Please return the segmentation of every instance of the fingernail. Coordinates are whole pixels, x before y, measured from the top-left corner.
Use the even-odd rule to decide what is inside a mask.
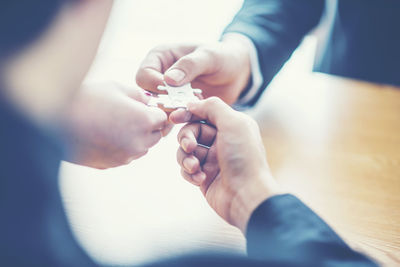
[[[184,166],[186,170],[190,172],[193,168],[195,164],[195,161],[191,158],[186,158],[183,162],[183,166]]]
[[[205,181],[206,177],[205,173],[203,172],[199,172],[197,173],[193,175],[192,174],[192,178],[196,183],[200,185],[201,184]]]
[[[169,71],[164,75],[168,76],[171,79],[177,83],[181,82],[185,77],[187,75],[181,70],[177,69],[173,69]]]
[[[153,96],[150,92],[146,91],[145,90],[145,95],[150,96],[150,97]]]
[[[189,144],[189,140],[186,138],[185,138],[181,141],[181,145],[185,152],[187,152],[187,151]]]

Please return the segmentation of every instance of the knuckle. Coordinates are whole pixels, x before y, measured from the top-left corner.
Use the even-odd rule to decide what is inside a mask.
[[[141,146],[133,148],[133,146],[129,154],[129,157],[127,155],[126,158],[128,158],[134,156],[139,157],[143,156],[143,155],[147,154],[148,150],[148,149],[145,145],[141,145]]]
[[[212,97],[211,97],[207,99],[207,103],[209,106],[214,107],[222,104],[222,100],[219,98],[214,96]]]
[[[135,79],[138,86],[143,88],[145,85],[145,81],[146,71],[148,70],[140,68],[137,73]]]
[[[186,173],[184,169],[185,168],[181,168],[180,172],[182,177],[186,180],[188,180],[187,174]]]
[[[238,127],[240,124],[241,128],[242,129],[250,129],[254,128],[254,124],[256,124],[256,123],[252,118],[247,115],[243,113],[238,111],[233,111],[235,112],[231,114],[234,115],[230,117],[226,122],[229,128],[230,127]]]
[[[142,119],[146,129],[153,129],[157,126],[155,125],[161,125],[162,123],[166,123],[167,119],[168,119],[166,114],[165,113],[158,110],[155,108],[151,107],[150,106],[149,111],[144,114]]]
[[[150,142],[149,147],[153,147],[155,145],[160,141],[162,137],[162,133],[160,132],[159,131],[159,135]]]
[[[247,115],[242,113],[241,118],[240,118],[243,123],[249,128],[258,128],[258,123],[251,117]]]
[[[123,151],[121,152],[116,156],[115,157],[115,161],[117,165],[124,165],[128,164],[131,160],[130,161],[131,155],[132,154],[127,151]]]
[[[259,126],[256,120],[249,116],[245,114],[240,115],[242,116],[238,116],[236,124],[244,126],[242,127],[243,131],[245,129],[253,133],[259,132]]]
[[[249,126],[255,129],[258,129],[259,127],[259,126],[256,120],[253,118],[246,115],[247,119],[247,122]]]
[[[149,114],[144,114],[141,120],[141,126],[146,132],[153,128],[154,125],[153,120]]]
[[[217,56],[217,54],[214,48],[209,46],[206,46],[198,48],[198,52],[204,54],[205,56],[213,58]]]
[[[147,87],[148,81],[151,76],[149,69],[145,68],[140,68],[137,73],[135,78],[136,80],[136,82],[139,87],[147,89],[148,88],[144,88]]]
[[[138,159],[144,156],[148,153],[148,149],[142,149],[138,151],[130,158],[127,160],[130,162],[133,160]]]
[[[125,165],[127,165],[131,163],[134,159],[134,157],[129,157],[131,158],[127,158],[123,163]]]
[[[214,110],[215,111],[220,110],[224,107],[225,103],[218,97],[213,96],[213,97],[208,98],[205,104],[205,107],[210,110]]]
[[[188,55],[188,56],[181,58],[180,63],[179,65],[183,66],[188,69],[192,69],[196,67],[196,62],[193,58],[192,56]]]

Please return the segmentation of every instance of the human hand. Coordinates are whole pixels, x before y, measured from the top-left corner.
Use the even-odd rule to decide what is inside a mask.
[[[245,232],[247,224],[251,214],[257,206],[266,199],[280,193],[280,189],[271,174],[266,158],[265,151],[257,123],[245,114],[235,111],[217,97],[202,101],[189,104],[188,109],[194,117],[190,118],[189,113],[183,110],[176,111],[170,115],[170,120],[178,123],[192,121],[183,127],[178,135],[180,147],[177,153],[177,160],[181,167],[181,172],[184,178],[193,184],[199,186],[211,207],[225,220]],[[204,119],[207,123],[197,122]]]
[[[147,106],[149,98],[141,89],[132,88],[113,83],[106,83],[87,86],[83,86],[65,115],[61,123],[62,134],[69,150],[67,160],[78,164],[96,168],[103,169],[124,165],[146,154],[150,147],[154,146],[171,127],[167,125],[167,116],[161,109]]]
[[[136,78],[137,84],[144,89],[150,91],[157,93],[165,93],[157,90],[157,85],[162,85],[164,81],[171,86],[180,86],[185,84],[191,82],[193,88],[198,88],[203,90],[203,97],[207,98],[213,96],[217,96],[229,104],[235,103],[243,90],[249,82],[251,70],[248,49],[244,44],[236,40],[230,39],[207,45],[175,45],[158,47],[149,52],[138,71]]]

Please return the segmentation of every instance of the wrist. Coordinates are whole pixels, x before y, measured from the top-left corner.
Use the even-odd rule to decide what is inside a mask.
[[[263,202],[269,198],[282,193],[282,191],[279,186],[275,181],[268,171],[267,171],[260,175],[258,179],[254,179],[254,182],[247,184],[238,190],[232,200],[230,210],[230,222],[235,226],[241,230],[243,234],[246,234],[246,230],[248,222],[252,214],[257,207]]]
[[[235,104],[242,107],[247,106],[252,106],[257,99],[257,94],[262,90],[265,85],[263,75],[260,66],[258,51],[254,41],[244,34],[232,32],[228,32],[223,36],[223,40],[241,42],[246,48],[247,55],[249,59],[250,69],[250,75],[247,80],[246,87],[242,88],[240,96],[237,100]]]
[[[252,74],[250,52],[248,45],[244,39],[238,34],[229,33],[223,36],[222,43],[231,51],[230,56],[234,58],[234,66],[240,66],[240,76],[243,78],[238,81],[238,85],[240,89],[240,92],[243,92],[248,86],[251,80]]]

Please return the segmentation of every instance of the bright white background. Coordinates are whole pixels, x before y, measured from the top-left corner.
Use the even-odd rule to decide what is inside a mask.
[[[175,157],[177,147],[176,136],[178,128],[174,131],[143,158],[134,162],[128,166],[105,171],[99,171],[67,164],[63,165],[61,172],[61,188],[72,227],[83,246],[98,262],[108,264],[138,264],[161,257],[167,257],[195,250],[231,249],[244,252],[245,242],[240,232],[226,224],[209,208],[198,189],[185,182],[180,176]],[[218,40],[223,29],[230,21],[235,13],[240,7],[242,0],[167,0],[117,0],[115,5],[98,57],[87,80],[102,81],[113,80],[131,85],[135,84],[134,77],[139,64],[151,48],[161,44],[183,42],[205,43]],[[309,38],[276,80],[283,82],[294,82],[304,74],[310,72],[315,41]]]

